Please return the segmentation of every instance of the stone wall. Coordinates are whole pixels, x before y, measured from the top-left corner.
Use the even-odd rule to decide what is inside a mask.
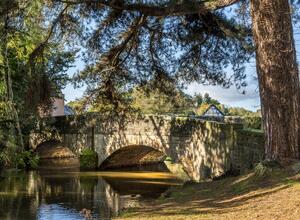
[[[236,140],[236,146],[233,151],[232,160],[232,168],[242,173],[248,170],[253,169],[255,165],[264,159],[265,152],[264,145],[264,134],[261,130],[257,130],[241,129],[242,130],[238,130]]]
[[[244,169],[244,167],[251,167],[260,154],[260,148],[259,137],[243,130],[241,124],[226,123],[187,118],[179,118],[159,116],[150,116],[136,117],[129,120],[126,123],[118,124],[113,120],[104,120],[99,114],[90,114],[76,118],[68,117],[58,117],[44,123],[45,126],[41,126],[38,133],[42,133],[43,130],[51,130],[60,136],[60,140],[74,152],[78,155],[85,148],[92,148],[98,155],[98,164],[99,166],[112,155],[129,146],[147,146],[161,152],[167,156],[172,158],[174,162],[182,164],[183,168],[192,179],[196,181],[221,175],[232,169]],[[137,161],[141,154],[136,151],[136,156],[135,161]],[[257,142],[257,146],[252,144]],[[135,154],[132,151],[131,156]],[[248,161],[243,162],[244,159]]]

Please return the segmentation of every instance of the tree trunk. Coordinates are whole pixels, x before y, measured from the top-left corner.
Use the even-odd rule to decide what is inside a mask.
[[[265,145],[266,153],[266,159],[282,162],[288,160],[299,159],[299,127],[300,123],[299,98],[299,79],[295,48],[293,36],[293,30],[291,18],[291,10],[288,0],[251,0],[252,27],[256,49],[256,62],[262,108],[263,124],[266,141]]]

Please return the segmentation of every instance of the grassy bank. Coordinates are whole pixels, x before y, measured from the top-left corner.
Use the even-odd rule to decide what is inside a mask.
[[[283,219],[299,219],[300,213],[300,174],[295,175],[290,173],[286,170],[278,169],[274,169],[261,175],[253,172],[239,177],[230,177],[222,180],[195,184],[187,184],[181,187],[175,188],[166,193],[156,201],[147,203],[142,207],[125,210],[117,219],[129,219],[133,220],[138,219],[157,220],[202,219]]]

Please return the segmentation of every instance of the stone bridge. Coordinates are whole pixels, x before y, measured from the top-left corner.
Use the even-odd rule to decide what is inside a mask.
[[[195,181],[199,181],[203,179],[216,177],[224,174],[229,171],[234,170],[248,169],[261,159],[264,154],[262,133],[245,131],[241,124],[219,122],[188,118],[181,118],[162,116],[139,116],[122,123],[117,123],[112,117],[108,120],[96,112],[86,115],[67,117],[58,117],[45,120],[33,134],[31,137],[31,142],[32,148],[36,148],[45,141],[54,140],[59,140],[66,146],[72,150],[76,155],[80,155],[83,149],[88,148],[92,149],[98,154],[98,163],[99,167],[106,168],[122,166],[129,166],[150,163],[156,160],[158,161],[164,159],[167,155],[175,163],[180,163],[187,174]]]

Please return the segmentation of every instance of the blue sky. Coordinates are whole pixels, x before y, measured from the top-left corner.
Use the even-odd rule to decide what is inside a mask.
[[[205,93],[209,93],[211,97],[218,100],[223,104],[234,107],[243,107],[254,111],[260,108],[260,100],[258,90],[258,86],[257,81],[253,78],[256,76],[256,72],[255,61],[250,62],[252,63],[247,64],[246,69],[248,86],[245,89],[246,93],[242,94],[234,87],[226,89],[222,88],[219,86],[206,86],[195,83],[188,85],[185,92],[191,95],[198,93],[204,94]],[[65,95],[66,102],[72,101],[82,96],[85,90],[85,87],[75,88],[69,83],[63,91]],[[300,57],[300,29],[295,27],[294,32],[295,40],[298,62]],[[75,67],[71,68],[68,72],[69,76],[71,77],[78,71],[84,68],[84,63],[79,60],[75,63]]]

